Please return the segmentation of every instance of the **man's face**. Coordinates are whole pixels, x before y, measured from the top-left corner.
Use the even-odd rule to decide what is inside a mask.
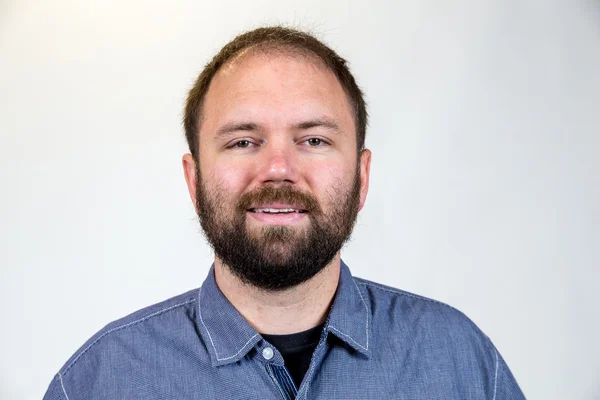
[[[199,135],[199,162],[191,172],[193,162],[186,164],[186,176],[204,231],[216,254],[233,273],[245,282],[266,290],[282,290],[306,281],[324,268],[336,255],[350,234],[358,212],[364,203],[368,186],[370,154],[367,150],[357,157],[355,126],[351,107],[341,86],[331,71],[316,62],[299,57],[254,54],[242,56],[222,68],[213,79],[205,98]]]

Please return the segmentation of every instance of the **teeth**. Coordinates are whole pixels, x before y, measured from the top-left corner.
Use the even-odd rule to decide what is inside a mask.
[[[292,209],[293,208],[284,209],[264,208],[258,208],[254,209],[254,212],[261,213],[285,213],[296,212],[300,212],[300,210]]]

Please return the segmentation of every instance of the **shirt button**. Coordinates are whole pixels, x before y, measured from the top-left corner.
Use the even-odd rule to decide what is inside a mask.
[[[265,359],[268,360],[272,359],[274,355],[273,349],[269,348],[271,347],[266,347],[262,350],[262,354]]]

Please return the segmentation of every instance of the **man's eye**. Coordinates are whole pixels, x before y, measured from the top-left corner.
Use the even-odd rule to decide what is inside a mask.
[[[307,140],[308,145],[313,147],[317,147],[325,144],[324,140],[323,140],[319,138],[311,138]]]
[[[238,148],[247,148],[251,146],[253,144],[248,140],[241,140],[234,143],[233,147]]]

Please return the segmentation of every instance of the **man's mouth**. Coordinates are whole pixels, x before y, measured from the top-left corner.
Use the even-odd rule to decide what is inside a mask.
[[[248,211],[255,213],[281,214],[282,213],[304,213],[308,212],[308,211],[304,209],[292,208],[250,208]]]
[[[252,220],[257,221],[262,224],[273,225],[293,225],[306,218],[309,211],[301,205],[280,203],[270,204],[258,204],[248,209],[247,211]]]

